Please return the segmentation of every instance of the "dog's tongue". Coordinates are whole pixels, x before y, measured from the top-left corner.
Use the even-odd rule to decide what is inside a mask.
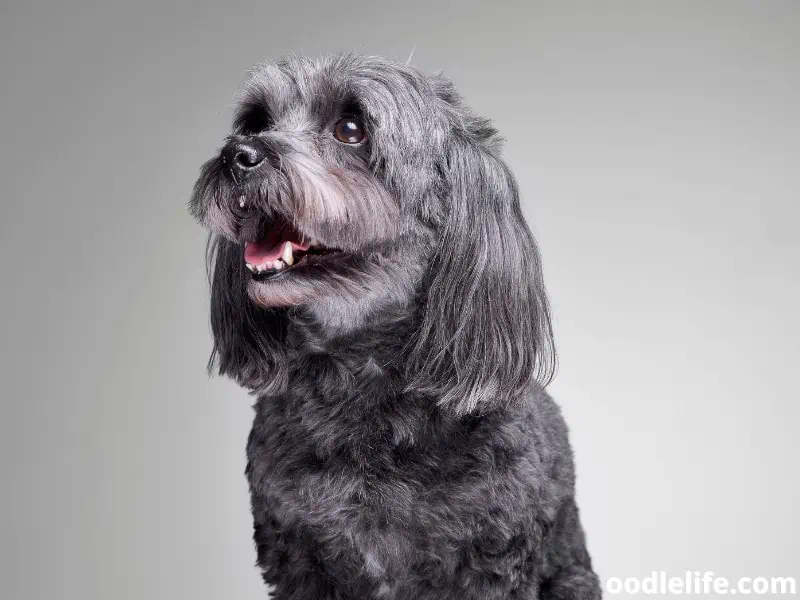
[[[244,259],[248,264],[258,265],[281,258],[285,241],[291,242],[293,249],[306,250],[310,247],[307,243],[302,243],[295,238],[294,233],[289,227],[271,229],[265,238],[257,242],[246,242],[244,252]]]
[[[268,261],[273,261],[279,258],[282,252],[283,245],[280,233],[272,229],[266,238],[257,242],[249,242],[245,243],[244,258],[246,262],[254,265],[258,265]]]

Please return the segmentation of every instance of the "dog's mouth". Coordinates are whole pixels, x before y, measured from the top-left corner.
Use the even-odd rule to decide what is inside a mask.
[[[243,256],[246,268],[251,272],[255,280],[265,280],[280,274],[316,264],[330,257],[341,254],[341,250],[324,246],[317,240],[303,235],[292,226],[288,221],[278,220],[273,222],[262,230],[258,241],[249,241],[245,243]]]

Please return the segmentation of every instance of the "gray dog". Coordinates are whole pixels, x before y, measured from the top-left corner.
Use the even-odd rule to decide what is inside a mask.
[[[240,96],[233,130],[219,154],[204,165],[190,204],[193,215],[213,233],[208,250],[214,347],[209,367],[236,380],[257,398],[247,455],[258,563],[277,600],[407,600],[594,599],[600,597],[574,499],[574,468],[565,425],[557,407],[542,389],[552,376],[555,362],[549,313],[536,245],[522,217],[515,180],[500,157],[500,138],[490,122],[470,112],[448,79],[380,58],[349,54],[314,61],[295,57],[254,69]]]

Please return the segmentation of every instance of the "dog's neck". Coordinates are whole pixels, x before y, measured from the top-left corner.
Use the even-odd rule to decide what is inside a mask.
[[[461,426],[455,416],[441,413],[434,397],[408,389],[412,375],[408,370],[408,352],[413,343],[419,321],[415,304],[395,305],[383,306],[358,327],[332,328],[319,322],[314,315],[298,313],[288,319],[284,340],[287,355],[284,362],[285,378],[279,391],[266,394],[259,400],[259,404],[283,406],[287,412],[310,415],[299,427],[315,450],[316,456],[330,458],[334,456],[358,456],[366,445],[384,453],[391,452],[400,445],[407,449],[438,443],[442,436],[449,436]],[[331,435],[330,431],[347,431],[345,436]],[[326,423],[325,427],[315,427],[311,423]],[[385,443],[387,434],[392,439],[392,444]],[[364,463],[361,468],[370,469],[370,464]],[[374,465],[384,464],[380,459]]]
[[[356,308],[341,301],[330,301],[316,306],[312,309],[302,309],[295,312],[289,319],[286,342],[297,350],[309,352],[323,352],[334,349],[337,354],[344,352],[353,357],[363,354],[374,356],[389,347],[396,349],[409,343],[416,327],[418,306],[413,297],[391,302],[389,298],[372,298],[369,307],[361,306]]]

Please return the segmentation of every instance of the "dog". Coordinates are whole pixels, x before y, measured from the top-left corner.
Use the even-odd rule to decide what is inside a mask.
[[[490,121],[471,112],[449,79],[379,57],[345,54],[315,60],[293,56],[252,69],[238,97],[232,131],[218,154],[203,165],[189,204],[192,215],[211,232],[207,251],[213,348],[208,368],[236,381],[256,397],[254,423],[247,444],[247,476],[251,492],[257,564],[277,600],[466,600],[595,599],[601,596],[575,503],[573,458],[559,409],[544,390],[556,367],[550,316],[537,247],[521,212],[516,181],[501,157],[501,139]]]

